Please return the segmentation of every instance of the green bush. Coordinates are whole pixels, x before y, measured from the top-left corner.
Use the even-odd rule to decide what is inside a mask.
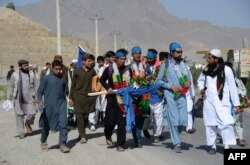
[[[6,97],[7,88],[6,85],[0,85],[0,100],[4,100]]]
[[[201,73],[202,69],[203,68],[198,68],[196,69],[194,65],[190,67],[190,70],[192,74],[194,86],[197,87],[197,81]]]

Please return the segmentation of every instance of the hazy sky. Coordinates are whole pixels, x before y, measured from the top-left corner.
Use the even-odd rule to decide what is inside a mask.
[[[241,27],[250,28],[250,0],[160,0],[165,6],[168,12],[173,15],[180,18],[184,18],[190,20],[206,20],[213,24],[213,25],[217,25],[233,27]]]
[[[15,4],[16,6],[20,5],[24,5],[28,3],[34,3],[39,1],[41,0],[0,0],[0,5],[6,4],[11,2]]]
[[[158,0],[163,3],[169,13],[175,16],[180,18],[184,18],[190,20],[208,20],[211,24],[216,25],[232,27],[239,27],[250,28],[250,0]],[[40,0],[0,0],[0,6],[9,2],[14,2],[16,6],[25,4],[31,2],[36,2]]]

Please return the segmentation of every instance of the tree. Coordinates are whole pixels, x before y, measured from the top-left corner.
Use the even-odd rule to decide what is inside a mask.
[[[202,68],[195,68],[195,65],[192,65],[190,68],[190,70],[192,74],[194,86],[197,87],[197,81],[199,77],[202,70]]]
[[[6,9],[7,8],[11,9],[15,11],[15,7],[14,3],[9,3],[6,5]]]

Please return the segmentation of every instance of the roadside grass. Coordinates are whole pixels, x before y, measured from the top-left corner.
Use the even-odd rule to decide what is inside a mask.
[[[0,85],[0,101],[5,99],[6,98],[7,86],[5,85]]]

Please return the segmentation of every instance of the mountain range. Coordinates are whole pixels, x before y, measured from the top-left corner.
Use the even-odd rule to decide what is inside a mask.
[[[51,62],[56,54],[57,50],[57,42],[56,35],[51,30],[39,23],[32,21],[29,19],[10,9],[0,7],[0,56],[0,77],[8,71],[10,65],[17,67],[17,61],[20,59],[28,59],[31,65],[37,65],[41,67],[45,66],[45,62]],[[72,59],[77,57],[78,50],[77,48],[78,44],[82,45],[87,51],[91,51],[92,47],[88,42],[83,40],[77,39],[71,37],[63,36],[62,39],[62,52],[64,53],[63,58],[66,65],[69,65]]]
[[[245,38],[250,39],[250,29],[240,28],[231,28],[211,25],[208,21],[192,21],[184,19],[180,19],[168,13],[168,12],[158,0],[69,0],[60,0],[61,24],[61,30],[63,35],[65,35],[89,41],[93,45],[95,45],[95,22],[89,20],[98,14],[98,18],[104,18],[104,20],[99,20],[98,25],[100,54],[104,53],[107,50],[114,50],[114,45],[113,34],[117,33],[117,48],[127,47],[129,51],[132,45],[139,44],[143,49],[143,54],[146,54],[148,48],[155,48],[159,51],[168,51],[169,43],[177,41],[183,46],[184,54],[182,54],[190,59],[200,58],[200,56],[195,53],[200,50],[208,50],[214,48],[226,49],[233,48],[238,49],[242,47],[242,40]],[[42,24],[50,29],[54,32],[56,32],[56,5],[55,1],[47,0],[42,0],[38,3],[32,4],[17,8],[17,12],[33,20]]]

